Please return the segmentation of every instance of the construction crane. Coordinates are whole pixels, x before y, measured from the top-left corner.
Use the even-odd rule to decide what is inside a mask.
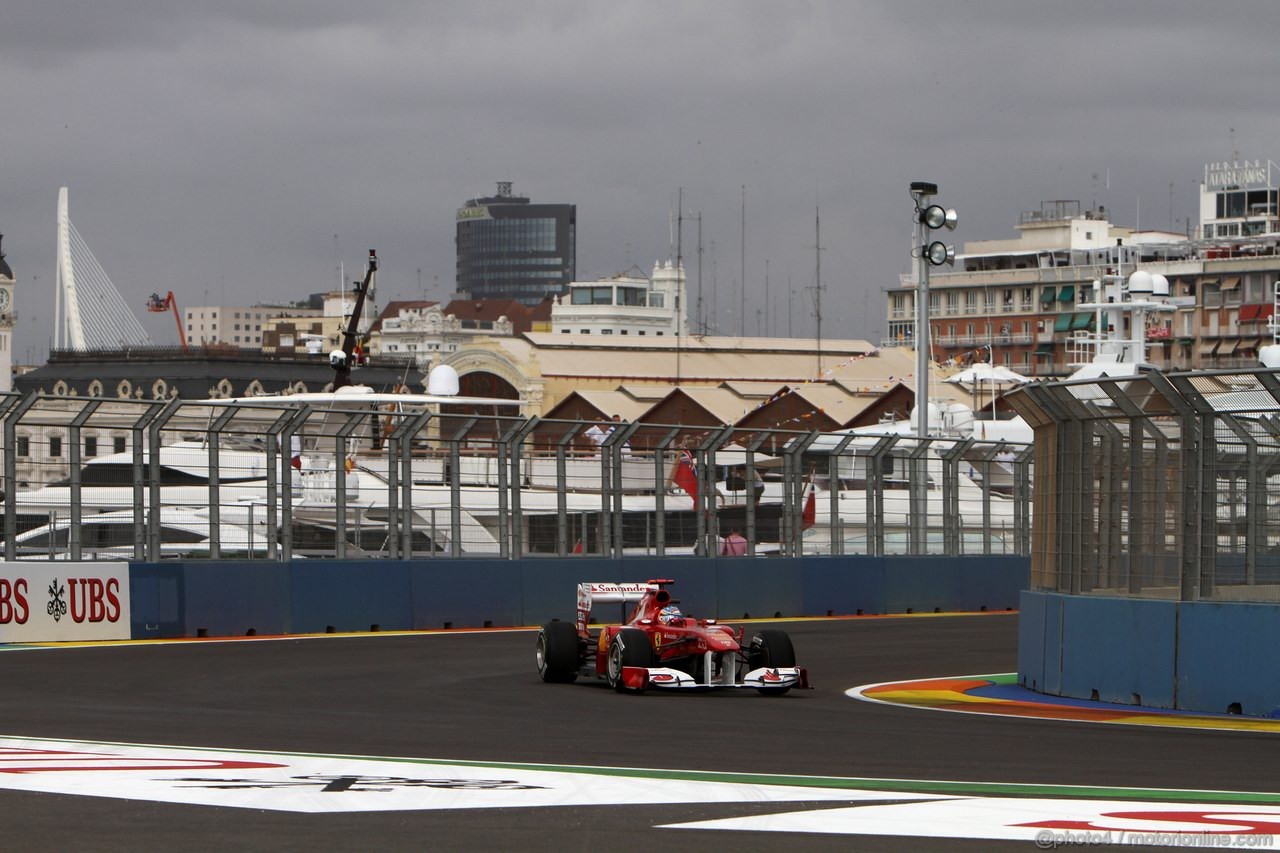
[[[378,268],[378,261],[376,250],[370,249],[366,272],[362,283],[353,283],[356,300],[347,329],[342,333],[343,343],[341,349],[336,349],[330,352],[330,363],[335,371],[333,391],[351,385],[351,372],[355,354],[359,346],[359,328],[362,312],[371,282]]]
[[[172,310],[179,333],[179,338],[184,354],[190,354],[183,330],[176,300],[172,291],[168,291],[166,296],[162,297],[154,292],[149,298],[146,305],[148,311],[154,313],[162,313]]]

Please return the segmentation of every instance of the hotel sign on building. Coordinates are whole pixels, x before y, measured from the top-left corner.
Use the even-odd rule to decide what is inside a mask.
[[[1268,160],[1265,165],[1260,160],[1246,161],[1226,161],[1206,164],[1204,181],[1207,188],[1224,188],[1273,187],[1271,176],[1275,164]]]

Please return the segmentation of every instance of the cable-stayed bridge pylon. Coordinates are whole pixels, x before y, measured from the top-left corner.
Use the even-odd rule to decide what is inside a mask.
[[[70,220],[68,206],[68,189],[63,187],[59,189],[57,221],[57,284],[55,294],[55,348],[80,350],[95,349],[117,349],[151,343],[148,335]]]

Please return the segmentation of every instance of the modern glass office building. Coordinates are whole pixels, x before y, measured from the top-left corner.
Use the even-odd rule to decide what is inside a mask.
[[[576,206],[569,204],[532,204],[529,198],[513,196],[510,182],[499,182],[496,196],[468,200],[456,215],[456,290],[473,298],[514,299],[529,305],[536,304],[547,296],[565,293],[576,274]]]

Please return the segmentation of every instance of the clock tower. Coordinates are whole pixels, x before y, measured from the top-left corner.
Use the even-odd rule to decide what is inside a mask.
[[[13,360],[12,353],[14,324],[16,318],[13,301],[15,278],[0,247],[0,392],[12,391],[12,376]],[[0,235],[1,242],[4,235]]]

